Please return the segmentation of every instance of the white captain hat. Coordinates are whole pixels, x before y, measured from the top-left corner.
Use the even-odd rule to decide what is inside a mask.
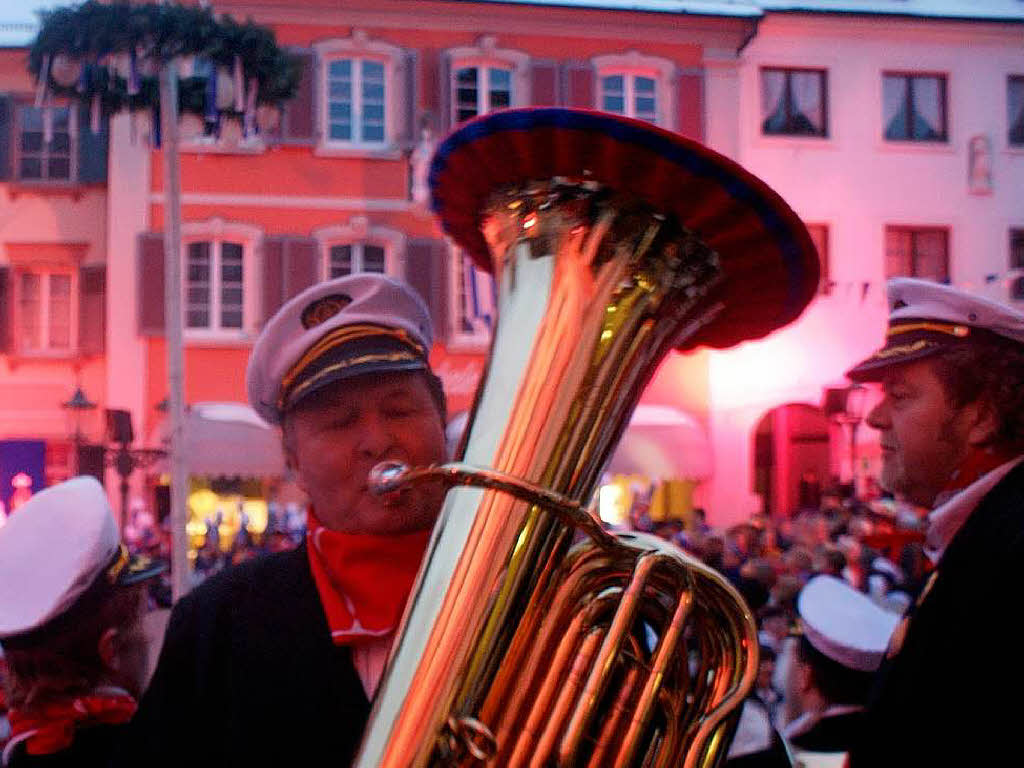
[[[134,584],[164,571],[164,565],[143,557],[130,557],[120,538],[105,492],[96,479],[82,475],[38,492],[14,512],[0,531],[0,639],[23,635],[40,628],[72,607],[78,599],[101,579],[112,587]]]
[[[890,367],[924,358],[953,347],[969,344],[975,339],[996,336],[1024,345],[1024,313],[995,301],[935,282],[910,278],[893,278],[886,284],[890,312],[885,345],[848,372],[846,376],[855,381],[878,381]]]
[[[363,273],[322,282],[309,288],[288,301],[265,326],[254,347],[247,370],[247,386],[250,404],[269,423],[280,423],[282,414],[305,397],[333,382],[361,375],[400,371],[429,370],[428,356],[432,345],[432,328],[428,310],[422,299],[408,285],[380,274]]]
[[[890,637],[899,621],[899,615],[880,607],[866,595],[858,591],[841,579],[821,574],[809,580],[798,596],[797,608],[804,637],[820,653],[845,667],[860,671],[874,671],[879,665],[886,651]]]

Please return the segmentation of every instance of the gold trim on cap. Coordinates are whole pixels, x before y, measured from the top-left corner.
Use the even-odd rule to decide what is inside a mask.
[[[283,410],[286,401],[305,391],[311,386],[328,374],[340,370],[365,363],[384,362],[396,362],[420,360],[425,358],[408,352],[398,352],[394,353],[382,353],[370,354],[345,360],[326,367],[318,372],[311,378],[299,384],[291,391],[281,398],[278,404],[278,409]]]
[[[382,336],[394,338],[408,346],[421,358],[426,358],[426,349],[405,330],[372,324],[355,324],[336,328],[323,336],[302,355],[283,377],[279,390],[278,409],[282,408],[285,401],[294,394],[290,390],[296,379],[309,364],[329,350],[342,344],[364,338]],[[349,364],[332,366],[327,369],[332,371],[360,361],[367,361],[368,356],[359,358]],[[376,355],[380,361],[386,360],[388,356]],[[314,381],[321,375],[319,374],[310,381]],[[403,357],[395,359],[412,359]]]
[[[943,323],[927,321],[918,321],[920,322],[900,323],[896,323],[890,326],[887,331],[887,337],[890,337],[914,331],[922,330],[940,332],[960,338],[968,337],[971,329],[967,326],[959,324]]]
[[[937,342],[931,340],[923,339],[907,345],[902,345],[891,347],[887,347],[880,350],[873,355],[873,359],[886,359],[895,355],[910,354],[932,346],[937,346]]]
[[[106,572],[106,576],[110,584],[114,584],[122,572],[129,562],[130,558],[128,550],[122,542],[119,547],[117,558],[113,564],[109,566]]]

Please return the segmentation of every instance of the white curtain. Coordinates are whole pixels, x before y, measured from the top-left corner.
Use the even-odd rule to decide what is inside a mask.
[[[883,80],[883,124],[885,128],[885,137],[890,138],[907,138],[905,127],[905,106],[907,95],[907,79],[900,76],[885,76]]]
[[[913,83],[914,109],[916,116],[922,119],[934,135],[940,136],[944,133],[943,118],[943,108],[942,79],[937,77],[915,78]],[[920,138],[919,131],[915,130],[915,137]]]
[[[765,130],[769,132],[780,129],[785,119],[785,112],[781,104],[785,91],[786,77],[785,72],[774,70],[762,70],[761,74],[762,94],[762,121]]]
[[[797,71],[792,73],[791,88],[796,110],[809,121],[817,133],[822,133],[824,128],[822,102],[823,98],[822,87],[823,75],[819,72],[805,72]]]

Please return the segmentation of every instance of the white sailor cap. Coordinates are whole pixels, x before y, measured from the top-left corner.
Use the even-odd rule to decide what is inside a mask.
[[[112,586],[133,584],[164,571],[164,565],[145,558],[131,558],[121,542],[113,515],[102,486],[92,477],[80,476],[38,492],[14,512],[0,531],[0,638],[7,638],[35,630],[66,611],[101,577]]]
[[[266,325],[256,342],[248,366],[247,385],[250,404],[269,423],[280,423],[282,414],[306,396],[333,382],[365,374],[429,369],[428,357],[432,342],[432,331],[429,313],[422,299],[408,285],[380,274],[362,273],[317,284],[288,301]]]
[[[848,372],[846,376],[855,381],[878,381],[891,366],[924,358],[951,347],[967,344],[979,336],[991,334],[1024,344],[1024,313],[997,302],[931,281],[909,278],[894,278],[889,281],[887,288],[890,313],[885,345]]]
[[[899,616],[878,606],[866,595],[856,590],[844,581],[831,576],[821,575],[810,579],[801,591],[797,600],[797,608],[804,636],[815,649],[830,659],[848,668],[860,671],[873,671],[879,666],[887,648],[890,636],[899,620]]]

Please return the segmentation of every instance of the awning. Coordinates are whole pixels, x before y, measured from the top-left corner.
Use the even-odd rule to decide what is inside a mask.
[[[282,475],[286,467],[279,432],[265,422],[246,404],[225,402],[194,403],[186,412],[184,427],[184,451],[187,471],[193,475],[217,475],[258,477]]]
[[[641,404],[637,407],[622,439],[611,459],[607,470],[609,474],[643,475],[653,480],[678,479],[700,480],[711,475],[711,448],[705,429],[695,418],[680,410],[669,406]],[[466,424],[468,414],[464,411],[452,418],[446,431],[450,451],[457,444]]]
[[[671,406],[641,404],[637,407],[621,441],[610,461],[607,472],[613,474],[640,474],[655,480],[679,478],[697,480],[711,476],[711,448],[705,429],[693,416]]]

